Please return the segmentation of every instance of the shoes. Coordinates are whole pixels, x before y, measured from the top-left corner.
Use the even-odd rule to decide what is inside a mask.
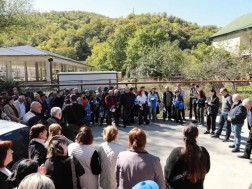
[[[239,155],[236,157],[244,159],[249,159],[251,158],[245,155]]]
[[[227,139],[224,139],[223,142],[229,142],[231,140]]]
[[[233,153],[240,152],[240,150],[235,148],[235,149],[232,150]]]
[[[212,130],[211,135],[215,135],[215,131],[213,131]]]
[[[227,147],[231,148],[235,148],[235,145],[230,145]]]
[[[215,134],[215,135],[210,136],[213,138],[219,138],[219,135]]]
[[[205,131],[204,134],[210,134],[210,131]]]

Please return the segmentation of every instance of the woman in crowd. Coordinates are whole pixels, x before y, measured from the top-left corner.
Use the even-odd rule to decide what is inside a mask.
[[[128,151],[124,151],[119,153],[116,165],[116,173],[117,189],[129,189],[131,188],[141,181],[146,180],[152,180],[158,183],[160,189],[165,189],[165,184],[163,174],[159,158],[155,156],[150,154],[145,150],[146,142],[146,134],[142,129],[138,128],[133,128],[128,135],[128,142],[130,150]]]
[[[39,167],[37,162],[33,160],[27,159],[25,159],[18,163],[18,164],[15,169],[11,175],[8,179],[8,181],[13,187],[17,188],[22,180],[28,175],[34,173],[40,172],[41,174],[45,174],[44,165],[42,165]]]
[[[0,141],[0,188],[3,189],[9,189],[9,185],[7,181],[7,179],[11,174],[11,173],[6,167],[8,164],[12,162],[13,158],[13,152],[11,148],[12,146],[12,142],[10,141]]]
[[[168,158],[165,165],[164,170],[167,189],[204,189],[203,185],[205,176],[208,172],[210,168],[210,158],[209,154],[205,148],[197,145],[196,139],[198,136],[198,130],[196,126],[192,125],[188,125],[183,131],[184,139],[184,146],[175,148],[171,153]]]
[[[57,136],[53,136],[49,142],[48,147],[48,153],[47,158],[48,158],[45,163],[45,169],[46,175],[50,177],[53,181],[56,189],[75,189],[74,185],[75,186],[79,189],[81,188],[79,178],[80,177],[85,173],[84,169],[80,163],[79,162],[79,161],[74,158],[73,159],[67,155],[67,150],[66,139],[65,137],[60,135],[55,135]],[[74,165],[73,167],[71,166]]]
[[[184,108],[184,101],[181,95],[180,94],[179,90],[177,90],[176,89],[175,94],[173,101],[174,114],[174,118],[177,124],[180,121],[181,124],[183,124],[182,116],[182,112]]]
[[[32,126],[29,133],[30,141],[28,148],[28,153],[29,159],[31,159],[37,161],[39,165],[43,164],[45,162],[47,153],[47,149],[45,147],[45,141],[47,137],[47,133],[46,126],[42,124],[37,124],[33,126]]]
[[[16,122],[20,122],[18,111],[14,105],[13,106],[14,100],[12,97],[8,97],[6,100],[6,105],[4,107],[4,111],[6,114],[11,120],[11,121]]]
[[[55,187],[51,179],[50,179],[46,176],[42,175],[38,173],[34,173],[25,177],[21,182],[18,188],[19,189],[55,189]]]
[[[149,120],[147,118],[147,104],[146,106],[147,100],[147,96],[146,96],[144,91],[141,88],[138,93],[138,95],[136,99],[137,102],[139,107],[138,108],[139,126],[140,125],[144,124],[143,123],[143,118],[144,116],[144,120],[147,126],[149,124]]]
[[[98,176],[101,172],[101,167],[98,153],[91,145],[93,142],[93,137],[92,130],[91,128],[86,126],[87,127],[82,127],[77,135],[76,140],[77,143],[73,143],[68,146],[68,151],[69,155],[72,155],[78,159],[79,161],[83,166],[85,170],[85,174],[84,175],[80,177],[80,181],[82,189],[97,189],[98,187]]]
[[[198,121],[203,127],[204,125],[204,114],[206,99],[205,92],[204,94],[203,90],[200,90],[198,95],[197,96],[197,115]]]
[[[114,125],[112,126],[107,126],[103,131],[103,139],[107,142],[102,143],[99,148],[98,151],[100,159],[102,172],[101,171],[100,180],[100,184],[103,189],[109,189],[116,188],[116,184],[115,169],[117,157],[119,153],[120,152],[124,150],[124,148],[119,144],[115,142],[118,140],[118,129]]]
[[[210,94],[207,100],[207,131],[204,132],[204,134],[210,134],[210,129],[213,136],[215,134],[216,124],[216,118],[218,113],[219,105],[219,99],[216,95],[216,92],[213,88],[210,92]]]
[[[157,120],[156,119],[156,112],[158,101],[158,96],[155,92],[155,90],[153,87],[150,91],[149,95],[148,93],[148,98],[149,114],[149,119],[153,121]]]
[[[91,114],[91,118],[92,124],[97,123],[98,123],[99,114],[99,110],[101,102],[102,101],[98,98],[96,93],[94,92],[92,95],[92,96],[90,100],[90,108],[92,112]]]

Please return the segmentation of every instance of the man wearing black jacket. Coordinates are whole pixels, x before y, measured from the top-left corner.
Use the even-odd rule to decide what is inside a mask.
[[[133,95],[132,94],[131,92],[130,94],[130,88],[126,86],[125,89],[125,93],[121,95],[120,102],[120,103],[123,107],[123,121],[124,127],[125,129],[126,125],[130,125],[129,123],[130,119],[131,111],[134,105],[134,100],[135,100]]]
[[[171,120],[172,114],[171,116],[171,111],[173,100],[173,96],[174,96],[172,92],[172,90],[171,92],[168,86],[165,87],[165,92],[163,94],[163,104],[166,110],[167,111],[163,111],[163,120],[164,122],[167,116],[167,112],[168,114],[168,119]]]
[[[234,134],[234,145],[231,145],[228,147],[233,148],[232,152],[238,152],[240,151],[241,135],[241,130],[247,115],[247,111],[241,100],[240,96],[238,94],[234,94],[232,98],[233,102],[233,104],[229,113],[228,112],[228,116],[227,120],[231,122],[231,127]]]
[[[77,103],[77,96],[76,94],[72,94],[71,96],[70,94],[70,100],[71,104],[64,107],[63,111],[62,109],[62,114],[66,122],[67,122],[70,134],[71,135],[70,140],[75,141],[75,138],[81,126],[83,126],[84,122],[84,117],[86,113],[84,107],[81,105]]]
[[[249,134],[245,148],[244,153],[243,155],[238,156],[239,158],[250,159],[250,157],[252,146],[252,128],[251,130],[252,124],[252,100],[250,99],[245,99],[243,100],[243,104],[247,109],[247,115],[248,129],[250,130]],[[249,162],[252,163],[252,161]]]

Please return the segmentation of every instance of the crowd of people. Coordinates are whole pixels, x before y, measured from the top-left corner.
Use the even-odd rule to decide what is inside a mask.
[[[157,92],[156,88],[151,88],[148,93],[143,85],[140,89],[125,87],[123,92],[114,87],[110,89],[106,87],[102,90],[99,86],[96,91],[88,91],[78,92],[78,89],[52,91],[47,97],[41,90],[34,93],[28,92],[23,94],[14,89],[10,95],[0,96],[0,107],[1,119],[24,124],[30,128],[29,135],[28,158],[16,163],[12,171],[7,167],[12,161],[12,141],[0,141],[0,188],[30,188],[29,178],[40,179],[57,189],[96,189],[100,186],[105,189],[116,189],[140,188],[149,184],[159,188],[180,189],[188,188],[193,189],[203,189],[204,178],[210,169],[210,155],[204,147],[197,145],[198,125],[204,126],[206,116],[206,125],[207,129],[203,134],[210,134],[214,138],[219,138],[226,122],[226,135],[223,142],[229,141],[232,131],[234,135],[234,144],[229,146],[233,152],[240,152],[241,130],[246,118],[248,118],[248,127],[251,131],[252,121],[252,100],[248,99],[241,100],[240,94],[229,95],[227,88],[220,88],[222,99],[221,106],[215,90],[210,90],[208,98],[199,85],[191,84],[189,95],[189,118],[194,124],[187,124],[183,131],[184,146],[175,148],[168,157],[163,173],[159,157],[148,153],[145,149],[147,136],[144,131],[143,123],[147,125],[158,120],[158,114],[162,113],[161,118],[164,123],[174,120],[177,123],[183,124],[185,120],[185,100],[186,92],[179,83],[173,92],[167,85],[162,95]],[[139,127],[131,129],[128,135],[128,144],[129,150],[117,143],[119,126],[125,127],[138,122]],[[104,141],[97,150],[92,145],[94,139],[91,125],[104,125],[105,120],[107,127],[102,128]],[[240,158],[250,159],[252,139],[252,131],[249,136],[244,153]],[[221,110],[218,129],[216,133],[216,119],[220,109]],[[194,113],[195,120],[192,119]]]

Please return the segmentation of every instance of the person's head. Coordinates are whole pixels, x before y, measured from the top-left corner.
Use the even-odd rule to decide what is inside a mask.
[[[130,91],[133,95],[135,92],[135,88],[133,87],[132,88],[131,86]]]
[[[71,92],[73,94],[77,94],[78,93],[78,89],[77,88],[73,88]]]
[[[129,132],[128,137],[128,144],[131,149],[136,150],[143,150],[145,148],[147,139],[145,138],[147,138],[145,133],[142,129],[138,128],[134,128]]]
[[[195,83],[191,83],[191,88],[195,88]]]
[[[184,146],[181,150],[182,156],[183,159],[186,164],[187,170],[187,176],[186,174],[187,179],[191,181],[192,183],[196,183],[198,180],[202,180],[205,176],[207,172],[207,165],[209,160],[206,154],[207,153],[203,153],[203,149],[197,145],[197,141],[196,140],[199,134],[197,126],[193,125],[188,125],[184,128],[183,132]]]
[[[34,100],[39,101],[41,100],[40,95],[40,94],[36,92],[35,94],[34,92]]]
[[[179,96],[180,94],[179,90],[175,90],[175,92],[174,92],[176,96]]]
[[[144,94],[144,92],[141,88],[138,92],[139,97],[140,96],[143,96]]]
[[[77,101],[77,95],[75,94],[71,94],[70,97],[70,102],[72,103]]]
[[[112,125],[110,126],[108,126],[103,129],[103,139],[107,141],[107,142],[111,142],[117,140],[118,136],[118,130],[116,126]]]
[[[47,138],[47,130],[45,125],[41,124],[35,124],[37,125],[33,125],[30,129],[29,136],[30,139],[37,138],[44,140]]]
[[[124,93],[129,93],[130,91],[130,89],[127,85],[124,90],[126,92]]]
[[[85,95],[88,96],[90,95],[90,91],[89,90],[85,90]]]
[[[14,100],[12,96],[8,96],[6,99],[6,104],[11,104],[11,106],[14,102]]]
[[[0,96],[0,104],[4,104],[4,100],[5,100],[3,96]]]
[[[23,179],[18,187],[18,189],[55,189],[55,187],[53,181],[48,177],[39,173],[33,173],[27,176]]]
[[[13,185],[17,187],[24,178],[28,175],[33,173],[37,173],[39,168],[38,162],[30,159],[25,159],[21,161],[20,161],[11,175],[9,179]]]
[[[181,89],[181,84],[177,84],[177,88],[180,89]]]
[[[97,93],[95,91],[92,95],[93,98],[97,98]]]
[[[213,88],[212,90],[211,88],[209,96],[210,95],[212,97],[216,97],[216,92]]]
[[[56,117],[54,118],[61,119],[62,117],[62,112],[61,108],[57,107],[53,107],[50,112],[51,117]]]
[[[86,127],[82,127],[77,135],[76,140],[78,141],[76,142],[80,144],[91,145],[93,142],[93,136],[91,127],[85,126]]]
[[[150,93],[153,94],[154,94],[155,90],[154,88],[151,88]]]
[[[221,96],[226,96],[228,94],[228,90],[225,88],[221,88],[220,91]]]
[[[145,91],[145,86],[142,86],[141,85],[140,90]]]
[[[165,91],[169,91],[169,89],[170,91],[169,86],[165,86]]]
[[[39,102],[33,101],[35,102],[32,102],[30,106],[31,110],[32,111],[37,113],[40,114],[42,110],[42,106]]]
[[[57,135],[61,135],[61,132],[62,128],[59,124],[55,123],[54,123],[50,125],[48,131],[48,138],[50,138],[50,140],[53,136]]]
[[[239,94],[233,94],[232,99],[232,100],[234,104],[239,102],[240,100],[241,102],[241,98]]]
[[[197,92],[198,90],[198,93],[201,89],[199,85],[196,85],[195,88]]]
[[[205,94],[203,90],[200,90],[199,93],[199,97],[201,98],[205,97]]]
[[[114,95],[118,95],[119,94],[119,90],[117,89],[114,90]]]
[[[18,100],[20,103],[24,103],[25,101],[26,100],[24,95],[20,95],[18,98]]]
[[[13,158],[12,153],[13,155],[13,152],[11,148],[12,148],[12,142],[10,141],[1,141],[0,139],[0,168],[4,168],[5,167],[11,162],[12,162]]]
[[[242,101],[242,105],[247,109],[250,110],[248,109],[252,109],[252,100],[247,98]]]
[[[113,90],[109,90],[108,93],[109,96],[113,96]]]
[[[159,186],[155,181],[151,180],[145,180],[147,181],[142,181],[135,185],[132,189],[159,189]]]
[[[47,158],[49,158],[59,156],[67,156],[67,151],[66,138],[64,136],[60,135],[56,135],[54,136],[50,139],[50,140],[48,144],[48,151]]]

